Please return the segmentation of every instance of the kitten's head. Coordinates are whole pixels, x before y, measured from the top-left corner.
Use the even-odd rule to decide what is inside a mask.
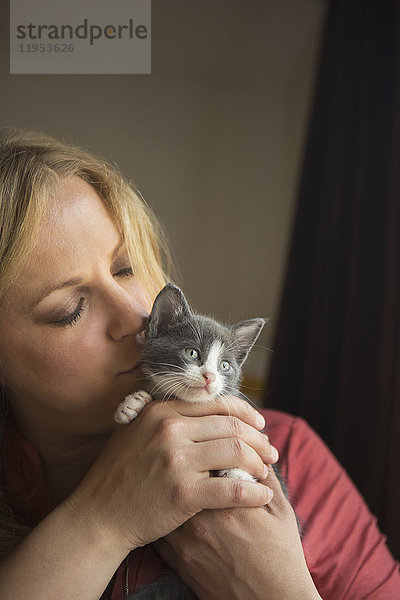
[[[210,318],[192,313],[181,290],[171,284],[167,284],[156,297],[147,326],[143,354],[142,370],[148,378],[153,388],[148,391],[156,398],[168,398],[173,396],[188,401],[210,400],[223,393],[236,394],[241,372],[241,368],[266,321],[260,318],[245,321],[229,326],[225,326]]]

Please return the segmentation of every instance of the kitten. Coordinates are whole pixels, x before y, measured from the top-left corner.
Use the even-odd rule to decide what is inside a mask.
[[[241,374],[241,368],[267,320],[261,318],[246,320],[230,326],[225,326],[210,318],[192,313],[181,290],[171,284],[167,284],[156,297],[144,334],[144,342],[141,360],[141,369],[145,377],[145,388],[127,397],[120,405],[115,414],[115,420],[119,423],[128,423],[137,417],[146,404],[154,399],[166,399],[174,397],[187,401],[211,401],[219,396],[224,397],[229,403],[229,395],[241,396],[238,390]],[[137,600],[197,600],[190,588],[173,572],[131,593],[127,592],[127,597]],[[254,477],[240,468],[212,471],[213,475],[237,478],[255,481]],[[285,485],[275,465],[273,467],[287,496]]]
[[[141,369],[146,378],[146,388],[126,397],[115,412],[115,420],[119,423],[127,423],[134,419],[151,399],[165,399],[175,397],[188,402],[211,401],[218,397],[226,397],[229,403],[229,395],[241,395],[238,389],[242,366],[266,322],[266,319],[259,318],[243,321],[230,326],[225,326],[210,318],[192,313],[181,290],[171,284],[167,284],[156,297],[147,325],[141,363]],[[215,475],[255,481],[254,477],[242,469],[235,468],[217,471]]]

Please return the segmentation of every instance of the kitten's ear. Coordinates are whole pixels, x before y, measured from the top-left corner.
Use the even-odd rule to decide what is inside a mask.
[[[261,318],[257,318],[240,322],[231,326],[231,329],[234,333],[236,340],[236,358],[240,366],[244,363],[250,351],[257,339],[262,329],[268,320]]]
[[[169,282],[158,294],[154,302],[147,326],[147,335],[150,337],[155,337],[163,331],[167,329],[169,325],[179,322],[191,316],[190,310],[184,295],[180,289]]]

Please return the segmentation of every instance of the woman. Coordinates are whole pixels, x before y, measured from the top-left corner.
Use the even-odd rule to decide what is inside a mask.
[[[223,402],[212,406],[174,401],[152,403],[128,426],[116,426],[112,416],[119,402],[139,385],[141,332],[155,296],[166,280],[161,264],[159,236],[153,218],[139,196],[110,165],[80,150],[42,135],[3,130],[0,140],[0,309],[0,359],[3,395],[3,452],[0,533],[2,556],[0,567],[0,597],[4,600],[27,597],[36,600],[81,598],[87,600],[127,598],[157,577],[167,576],[170,564],[200,599],[267,599],[367,598],[394,599],[399,587],[398,568],[383,544],[374,524],[361,527],[369,536],[362,565],[338,577],[338,582],[326,584],[323,563],[333,574],[343,555],[323,557],[317,533],[331,525],[328,512],[322,520],[304,510],[308,494],[316,511],[322,500],[308,487],[307,472],[312,470],[315,446],[335,477],[339,468],[320,441],[300,420],[267,411],[271,438],[275,432],[286,459],[283,466],[302,519],[306,515],[305,542],[316,540],[307,557],[315,569],[316,588],[304,557],[295,517],[270,466],[278,455],[263,432],[264,418],[243,401],[232,398],[229,415]],[[224,478],[209,478],[209,470],[240,467],[254,474],[261,482],[241,482]],[[381,569],[364,587],[363,569]],[[345,491],[360,504],[360,498],[345,477]],[[292,465],[304,464],[300,479],[291,475]],[[320,492],[326,498],[326,480]],[[361,515],[370,518],[364,506]]]

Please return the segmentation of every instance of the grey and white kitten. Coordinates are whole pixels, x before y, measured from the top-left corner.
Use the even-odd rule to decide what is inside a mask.
[[[156,298],[147,324],[141,360],[141,369],[146,378],[145,389],[128,396],[119,406],[115,414],[115,420],[119,423],[127,423],[136,418],[147,403],[155,399],[166,399],[175,397],[188,402],[211,401],[218,397],[226,397],[229,403],[229,395],[240,395],[238,388],[241,376],[241,368],[267,320],[260,318],[252,319],[226,326],[208,317],[192,313],[181,290],[172,284],[167,284],[160,292]],[[255,481],[253,477],[245,471],[237,468],[214,472],[216,475]]]
[[[141,360],[141,369],[145,377],[145,384],[143,389],[127,397],[120,405],[115,414],[115,420],[119,423],[127,423],[135,419],[148,402],[157,399],[165,400],[174,397],[190,402],[211,401],[218,397],[225,397],[228,404],[230,395],[240,395],[238,388],[241,376],[241,368],[267,320],[260,318],[252,319],[226,326],[210,318],[192,313],[181,290],[171,284],[167,284],[156,297],[144,334],[144,342]],[[155,581],[126,596],[131,600],[195,600],[195,595],[175,573],[170,574]],[[250,474],[238,468],[215,471],[214,475],[253,480]],[[277,469],[273,467],[287,495],[284,485]]]

